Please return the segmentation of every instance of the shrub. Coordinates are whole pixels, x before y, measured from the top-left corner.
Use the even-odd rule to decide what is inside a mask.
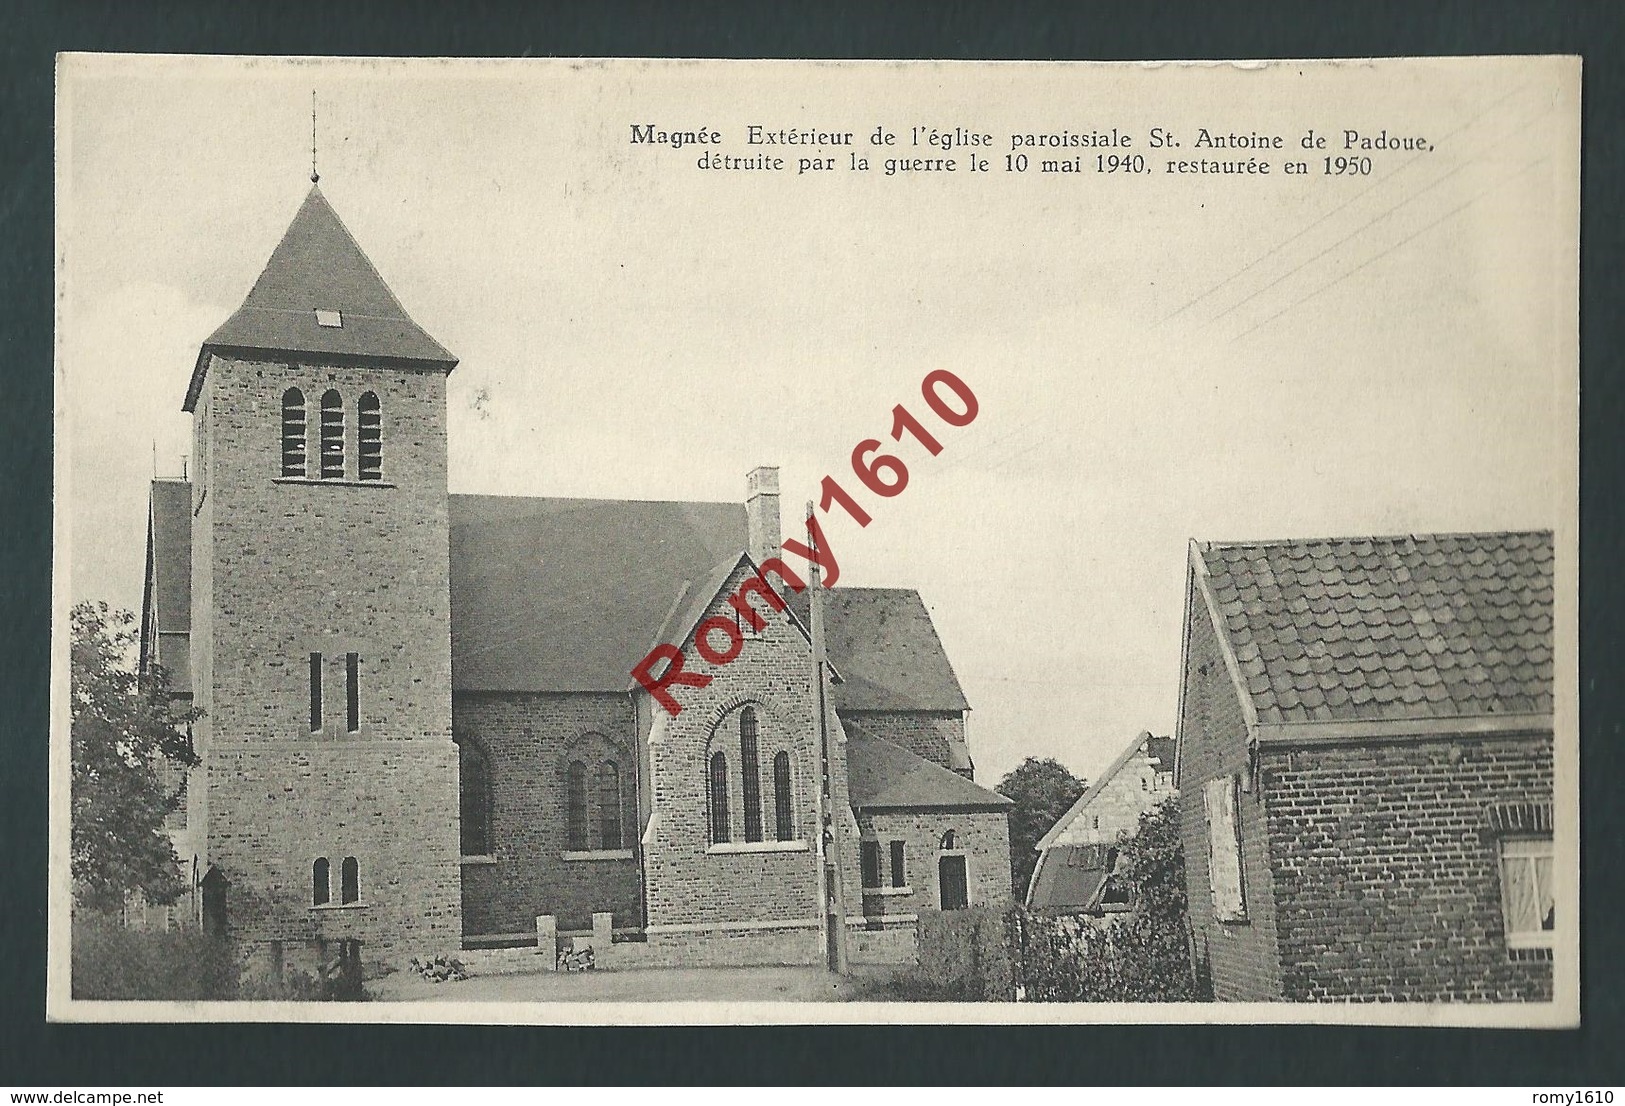
[[[898,977],[899,997],[923,1000],[962,1001],[1011,1001],[1014,997],[1014,977],[1006,913],[990,906],[956,911],[920,911],[918,925],[919,964]]]
[[[71,972],[72,995],[77,999],[213,1000],[237,998],[237,966],[235,952],[229,941],[192,929],[161,931],[140,931],[123,927],[117,919],[79,914],[72,921]]]

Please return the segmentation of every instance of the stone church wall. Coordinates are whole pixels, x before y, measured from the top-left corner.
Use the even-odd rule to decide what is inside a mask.
[[[472,741],[489,761],[492,854],[462,860],[464,927],[466,935],[533,933],[537,915],[552,914],[564,930],[590,928],[593,912],[612,911],[617,928],[640,925],[638,865],[635,858],[636,814],[633,716],[630,698],[624,694],[456,693],[452,724],[459,741]],[[567,825],[566,769],[578,757],[587,767],[587,849],[570,850]],[[621,847],[606,849],[601,836],[604,806],[595,773],[607,759],[616,763],[623,797]]]

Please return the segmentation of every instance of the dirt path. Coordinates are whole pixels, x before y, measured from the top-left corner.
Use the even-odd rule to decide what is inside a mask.
[[[801,967],[657,969],[620,971],[546,972],[477,976],[465,981],[433,984],[407,971],[367,983],[368,990],[380,1001],[505,1002],[645,1001],[771,1001],[775,1002],[842,1001],[873,997],[871,983],[878,969],[859,969],[853,978],[843,980],[821,969]]]

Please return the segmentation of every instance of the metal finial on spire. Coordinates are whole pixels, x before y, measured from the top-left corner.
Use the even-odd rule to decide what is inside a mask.
[[[312,134],[311,143],[312,169],[310,177],[311,182],[315,184],[319,182],[319,175],[317,171],[317,94],[313,88],[312,95]]]

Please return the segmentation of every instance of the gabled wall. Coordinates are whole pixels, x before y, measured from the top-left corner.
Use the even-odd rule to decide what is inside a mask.
[[[1247,727],[1236,688],[1226,669],[1219,641],[1200,593],[1188,595],[1187,643],[1179,737],[1178,795],[1189,904],[1198,958],[1205,957],[1210,964],[1215,998],[1221,1001],[1271,1001],[1281,997],[1280,967],[1277,953],[1275,911],[1265,815],[1258,787],[1241,794],[1237,805],[1247,920],[1220,922],[1215,916],[1209,878],[1208,830],[1202,787],[1209,779],[1248,772]]]

